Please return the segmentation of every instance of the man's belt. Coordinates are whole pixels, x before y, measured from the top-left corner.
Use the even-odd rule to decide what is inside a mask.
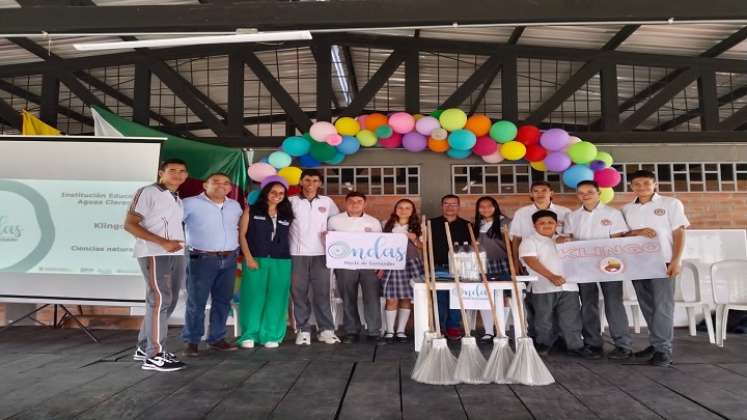
[[[222,256],[220,257],[230,256],[236,253],[236,250],[226,251],[204,251],[196,249],[191,249],[190,252],[196,254],[208,256]]]

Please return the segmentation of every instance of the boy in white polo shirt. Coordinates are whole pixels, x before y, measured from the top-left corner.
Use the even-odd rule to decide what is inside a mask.
[[[296,196],[288,197],[293,209],[294,220],[290,228],[290,251],[292,263],[292,284],[291,288],[294,313],[297,328],[296,345],[311,345],[311,329],[310,318],[313,311],[319,333],[317,337],[319,341],[329,344],[334,344],[340,341],[334,332],[335,326],[332,318],[330,292],[330,274],[325,262],[324,237],[326,233],[329,217],[338,214],[339,210],[331,198],[318,194],[323,180],[320,172],[315,169],[306,169],[301,172],[300,180],[301,192]],[[310,301],[310,293],[314,298]]]
[[[534,309],[535,338],[537,349],[540,354],[547,354],[556,339],[553,329],[553,318],[557,315],[558,329],[564,340],[569,355],[591,358],[592,354],[583,344],[581,333],[582,325],[578,288],[575,283],[567,283],[562,275],[562,264],[555,245],[557,222],[557,214],[548,210],[539,210],[531,216],[536,230],[533,235],[524,238],[519,249],[519,254],[530,275],[536,276],[538,280],[530,284],[532,305]]]
[[[637,198],[634,201],[624,206],[622,210],[631,231],[629,235],[645,236],[651,238],[658,238],[661,245],[663,255],[667,264],[667,278],[641,280],[633,281],[641,311],[648,325],[650,346],[634,355],[638,358],[649,359],[651,364],[657,366],[669,366],[672,362],[673,318],[674,306],[674,286],[673,279],[680,273],[682,256],[685,243],[685,230],[689,223],[680,200],[670,197],[665,197],[656,193],[656,177],[651,171],[639,170],[629,176],[630,185]]]
[[[597,357],[603,356],[603,343],[601,333],[601,322],[599,314],[599,287],[601,287],[604,298],[604,306],[611,336],[616,348],[606,356],[611,359],[620,360],[632,358],[632,341],[628,328],[628,321],[623,302],[623,289],[622,282],[586,283],[578,283],[581,302],[581,312],[583,324],[582,330],[585,346]],[[595,181],[581,181],[576,188],[576,195],[583,205],[568,215],[564,229],[565,236],[572,240],[586,240],[611,238],[624,236],[629,230],[621,212],[600,202],[599,187]]]
[[[343,316],[344,343],[351,343],[358,341],[361,330],[361,325],[358,308],[358,290],[360,285],[363,292],[364,311],[367,328],[365,334],[369,340],[378,341],[380,336],[381,322],[380,282],[376,275],[376,270],[358,270],[336,269],[335,274],[339,292],[343,302],[344,311]],[[377,219],[365,213],[366,198],[364,194],[354,191],[347,194],[345,200],[346,211],[330,218],[328,225],[329,231],[352,232],[381,232],[381,224]]]

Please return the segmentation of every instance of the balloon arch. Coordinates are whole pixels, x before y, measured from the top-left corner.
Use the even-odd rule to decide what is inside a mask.
[[[526,160],[534,170],[560,173],[564,184],[573,189],[583,180],[594,180],[599,184],[602,202],[607,203],[615,197],[613,189],[621,180],[620,174],[612,167],[613,159],[609,153],[600,150],[592,143],[570,135],[564,129],[554,128],[544,131],[533,125],[516,126],[512,121],[501,120],[494,122],[485,115],[477,114],[468,117],[461,109],[453,108],[425,115],[397,112],[387,115],[376,113],[354,117],[340,117],[333,123],[325,121],[315,122],[306,134],[286,138],[279,149],[261,161],[248,166],[248,176],[262,186],[274,181],[280,182],[288,188],[297,189],[302,169],[317,167],[323,164],[338,165],[348,156],[356,153],[362,148],[380,147],[390,149],[402,148],[413,153],[428,151],[443,154],[453,159],[464,159],[473,154],[479,156],[487,163],[495,164],[504,161]],[[249,193],[248,201],[251,205],[257,200],[259,190]]]

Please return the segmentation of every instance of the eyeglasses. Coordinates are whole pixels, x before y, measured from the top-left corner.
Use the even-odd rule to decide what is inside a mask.
[[[457,203],[442,203],[442,206],[445,207],[459,207],[459,204]]]

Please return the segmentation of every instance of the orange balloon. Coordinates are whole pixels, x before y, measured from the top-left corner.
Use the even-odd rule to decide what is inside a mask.
[[[442,153],[446,152],[449,148],[448,140],[437,140],[432,138],[428,138],[428,148],[432,151],[436,153]]]
[[[387,124],[388,120],[386,116],[380,113],[372,113],[367,116],[364,122],[365,127],[367,130],[374,131],[379,127],[383,125]]]
[[[474,133],[478,137],[484,136],[488,134],[492,124],[491,120],[486,116],[481,114],[477,114],[469,117],[464,128]]]

